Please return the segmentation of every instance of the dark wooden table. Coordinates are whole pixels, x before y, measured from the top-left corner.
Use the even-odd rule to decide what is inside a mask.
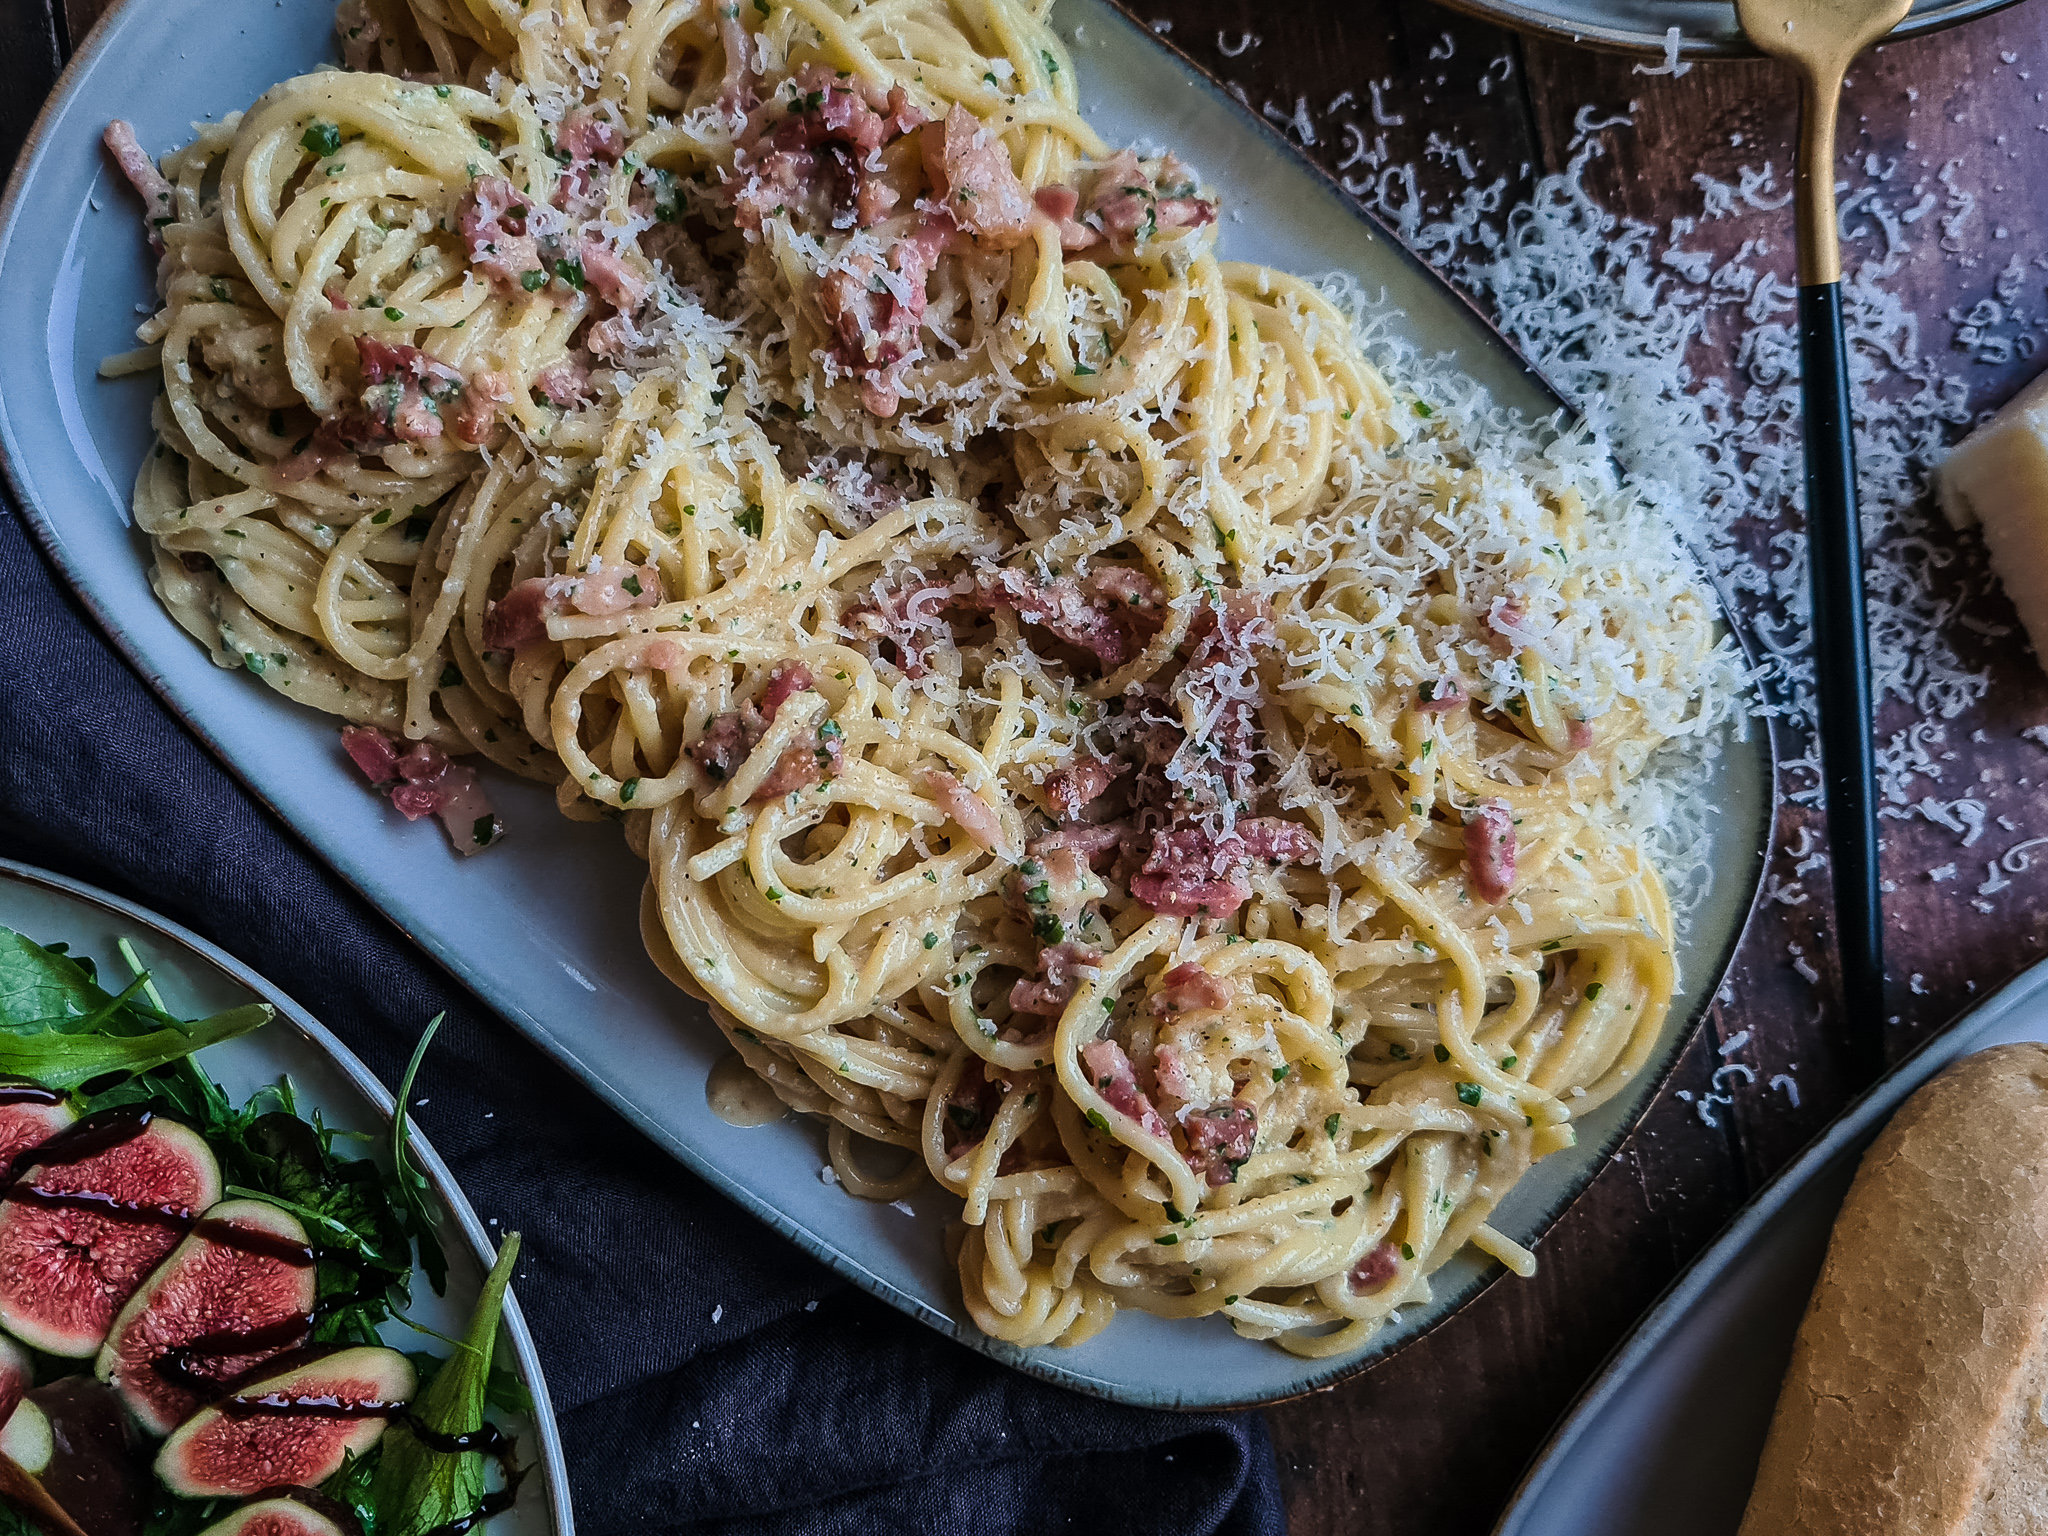
[[[1782,851],[1772,872],[1805,893],[1802,905],[1766,902],[1754,918],[1721,1001],[1640,1129],[1542,1244],[1537,1278],[1498,1284],[1447,1326],[1351,1384],[1269,1411],[1296,1536],[1374,1532],[1485,1533],[1554,1421],[1630,1325],[1748,1195],[1843,1107],[1850,1095],[1832,1045],[1839,991],[1827,929],[1827,879]],[[1132,12],[1274,119],[1290,120],[1306,154],[1356,179],[1360,152],[1383,134],[1387,166],[1411,165],[1423,200],[1440,205],[1467,185],[1456,151],[1516,201],[1566,161],[1581,107],[1600,120],[1632,116],[1588,173],[1588,184],[1612,210],[1662,226],[1701,210],[1695,172],[1733,182],[1741,165],[1790,169],[1794,95],[1788,77],[1763,63],[1702,64],[1680,78],[1642,76],[1629,62],[1472,23],[1422,1],[1143,0]],[[1922,817],[1884,821],[1889,960],[1887,1054],[1896,1059],[2041,955],[2048,938],[2048,858],[2008,874],[2009,887],[1973,906],[1984,861],[2048,829],[2048,749],[2020,732],[2048,721],[2048,682],[2018,633],[1987,638],[1980,627],[2015,624],[1974,543],[1938,528],[1928,542],[1943,597],[1957,602],[1944,633],[1969,664],[1989,667],[1993,683],[1980,704],[1946,721],[1931,758],[1944,777],[1915,790],[1949,800],[1969,787],[1991,822],[1976,848]],[[2048,257],[2048,0],[2033,0],[1957,31],[1884,48],[1854,71],[1844,114],[1844,160],[1898,161],[1930,186],[1952,161],[1942,196],[1975,198],[1978,215],[1947,242],[1923,238],[1889,286],[1921,321],[1923,347],[1940,354],[1960,317],[1989,296],[2009,257]],[[0,147],[18,144],[63,55],[105,8],[105,0],[0,1]],[[2004,326],[2029,354],[2048,328],[2048,258],[2028,268]],[[1994,407],[2036,370],[2037,363],[1969,364],[1958,351],[1943,366],[1968,374],[1974,408]],[[1756,1071],[1707,1122],[1697,1109],[1724,1047],[1747,1032],[1735,1055]],[[1780,798],[1781,849],[1821,845],[1819,816]],[[1693,349],[1698,376],[1737,382],[1733,333]],[[1884,734],[1928,724],[1895,700],[1879,722]],[[1790,217],[1766,262],[1791,277]],[[1799,1102],[1767,1085],[1780,1072],[1796,1078]],[[1953,861],[1961,874],[1938,881],[1928,871]]]

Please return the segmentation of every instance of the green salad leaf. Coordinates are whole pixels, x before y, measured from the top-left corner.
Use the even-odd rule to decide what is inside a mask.
[[[378,1536],[419,1536],[473,1513],[484,1500],[487,1457],[480,1451],[443,1452],[430,1447],[401,1419],[388,1429],[381,1443],[383,1455],[372,1488]],[[464,1337],[453,1355],[440,1365],[413,1405],[412,1414],[427,1430],[444,1434],[470,1434],[482,1428],[491,1382],[494,1349],[504,1295],[521,1247],[518,1232],[506,1234]]]
[[[397,1094],[392,1137],[392,1160],[398,1199],[397,1208],[405,1233],[413,1239],[422,1267],[436,1295],[445,1292],[446,1267],[436,1234],[440,1218],[426,1178],[413,1164],[409,1154],[409,1108],[413,1085],[427,1050],[445,1019],[445,1012],[430,1020],[408,1065]]]
[[[274,1010],[263,1004],[244,1005],[195,1022],[181,1021],[158,1006],[148,972],[140,971],[123,991],[111,994],[102,987],[90,962],[70,955],[63,946],[44,946],[11,929],[0,927],[0,1073],[27,1077],[55,1090],[71,1091],[113,1073],[143,1074],[182,1060],[195,1051],[260,1027],[274,1017]]]

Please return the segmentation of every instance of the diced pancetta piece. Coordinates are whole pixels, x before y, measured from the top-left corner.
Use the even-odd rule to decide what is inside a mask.
[[[1469,699],[1461,681],[1453,676],[1447,676],[1422,685],[1418,691],[1416,710],[1426,714],[1448,714],[1465,707]]]
[[[841,737],[833,734],[820,736],[816,745],[793,744],[779,755],[775,764],[749,797],[750,803],[763,803],[812,786],[839,774],[843,767],[843,749]]]
[[[458,223],[470,265],[502,289],[522,292],[526,275],[544,271],[538,244],[529,230],[532,203],[503,177],[487,176],[475,179],[458,203]]]
[[[944,120],[922,129],[920,147],[933,202],[950,213],[955,223],[985,249],[1002,250],[1016,246],[1027,236],[1036,218],[1036,207],[1016,175],[1005,144],[961,104],[955,103]]]
[[[609,617],[638,608],[658,607],[663,599],[659,569],[653,565],[599,564],[585,573],[550,577],[533,577],[516,584],[487,610],[484,628],[485,648],[494,651],[514,651],[547,638],[547,620],[572,609],[594,617]]]
[[[1381,1291],[1397,1274],[1399,1269],[1398,1250],[1391,1241],[1383,1240],[1362,1257],[1352,1269],[1348,1277],[1349,1288],[1354,1294],[1367,1295]]]
[[[585,237],[579,248],[583,275],[588,286],[613,307],[628,315],[636,313],[646,301],[650,288],[648,280],[601,241]]]
[[[1079,195],[1072,187],[1057,183],[1041,187],[1033,194],[1035,204],[1058,228],[1063,252],[1078,253],[1097,243],[1101,238],[1099,232],[1078,222],[1076,217],[1079,207]]]
[[[1251,1156],[1256,1144],[1258,1125],[1255,1107],[1241,1100],[1233,1100],[1189,1112],[1182,1122],[1188,1138],[1188,1161],[1191,1168],[1203,1176],[1210,1187],[1221,1187],[1234,1182],[1238,1166]]]
[[[984,574],[977,583],[975,595],[984,606],[1012,608],[1022,620],[1045,627],[1061,639],[1092,652],[1104,673],[1112,670],[1125,659],[1129,648],[1127,635],[1110,608],[1092,601],[1073,578],[1064,577],[1045,578],[1015,567],[1006,567]]]
[[[1158,833],[1142,869],[1128,882],[1131,895],[1152,911],[1166,915],[1220,919],[1229,917],[1251,896],[1241,844],[1234,839],[1220,840],[1200,827],[1185,827]]]
[[[575,160],[615,163],[624,156],[627,141],[623,130],[591,107],[581,107],[567,114],[555,135],[556,149]]]
[[[777,665],[772,671],[759,703],[764,720],[772,724],[783,703],[800,692],[815,691],[815,681],[809,669],[800,662],[788,662]]]
[[[1226,981],[1210,973],[1196,961],[1181,963],[1167,971],[1149,1002],[1151,1012],[1160,1017],[1191,1011],[1223,1009],[1232,1000],[1232,989]]]
[[[1056,770],[1046,776],[1043,788],[1057,818],[1063,822],[1077,821],[1089,805],[1102,795],[1123,769],[1122,765],[1085,757],[1070,767]]]
[[[438,815],[456,851],[468,856],[498,841],[504,833],[474,768],[452,762],[438,746],[417,741],[401,754],[394,739],[370,726],[348,726],[342,732],[343,749],[368,779],[409,820]]]
[[[1250,858],[1276,864],[1303,865],[1317,863],[1321,856],[1321,847],[1314,834],[1301,824],[1277,817],[1261,817],[1241,820],[1236,824],[1235,834]]]
[[[1082,1062],[1091,1085],[1114,1110],[1136,1121],[1147,1134],[1164,1139],[1169,1136],[1169,1128],[1138,1085],[1131,1062],[1121,1046],[1112,1040],[1100,1039],[1081,1050]]]
[[[746,759],[767,729],[757,710],[744,707],[720,714],[711,721],[703,735],[687,749],[687,755],[700,766],[711,780],[718,783],[726,782]]]
[[[1099,969],[1101,953],[1092,947],[1069,943],[1062,943],[1041,948],[1038,958],[1039,980],[1019,980],[1013,987],[1009,998],[1013,1012],[1058,1017],[1071,1000],[1078,980],[1093,980]]]
[[[1583,751],[1589,749],[1595,744],[1596,738],[1594,727],[1589,721],[1575,717],[1567,719],[1567,743],[1575,751]]]
[[[1073,824],[1034,840],[1028,848],[1031,858],[1043,861],[1057,850],[1070,849],[1082,856],[1093,870],[1103,868],[1111,855],[1120,850],[1133,835],[1126,823],[1118,822],[1095,825]]]
[[[560,409],[571,410],[591,397],[591,381],[587,369],[573,356],[556,361],[538,371],[532,381],[532,389]]]
[[[919,775],[919,785],[970,839],[986,851],[1003,852],[1005,841],[1001,822],[995,810],[951,773],[942,769],[928,768]]]
[[[1504,801],[1492,799],[1480,803],[1467,817],[1464,835],[1467,867],[1474,894],[1487,903],[1494,904],[1503,901],[1513,889],[1516,866],[1516,840],[1512,812]]]
[[[918,578],[892,590],[878,593],[846,612],[841,621],[848,631],[878,646],[887,645],[893,654],[894,663],[913,683],[930,674],[930,657],[935,650],[952,645],[953,632],[942,611],[955,598],[950,584]]]
[[[441,406],[459,401],[468,387],[462,373],[411,345],[388,343],[370,334],[356,337],[358,360],[365,386],[361,396],[361,414],[373,427],[373,440],[424,441],[442,435]]]
[[[160,229],[175,217],[173,189],[154,159],[141,148],[131,125],[123,120],[116,119],[109,123],[103,134],[103,142],[116,161],[118,167],[144,203],[148,236],[153,249],[160,253],[165,249]]]
[[[886,271],[870,255],[857,255],[820,278],[818,296],[821,310],[835,337],[832,356],[841,368],[859,379],[862,404],[871,414],[885,419],[894,415],[900,400],[903,367],[920,351],[919,333],[927,303],[926,285],[932,270],[954,232],[950,218],[942,212],[927,215],[919,226],[891,247]]]

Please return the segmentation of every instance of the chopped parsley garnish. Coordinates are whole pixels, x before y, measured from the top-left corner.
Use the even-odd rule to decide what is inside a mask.
[[[323,158],[335,154],[341,146],[342,138],[338,125],[315,120],[310,123],[300,140],[301,146],[309,152]]]

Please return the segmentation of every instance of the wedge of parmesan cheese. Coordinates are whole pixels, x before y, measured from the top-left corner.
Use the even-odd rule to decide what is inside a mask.
[[[1957,528],[1979,525],[1993,567],[2044,666],[2048,666],[2048,374],[2041,375],[1953,449],[1940,467],[1937,484],[1942,510]]]

